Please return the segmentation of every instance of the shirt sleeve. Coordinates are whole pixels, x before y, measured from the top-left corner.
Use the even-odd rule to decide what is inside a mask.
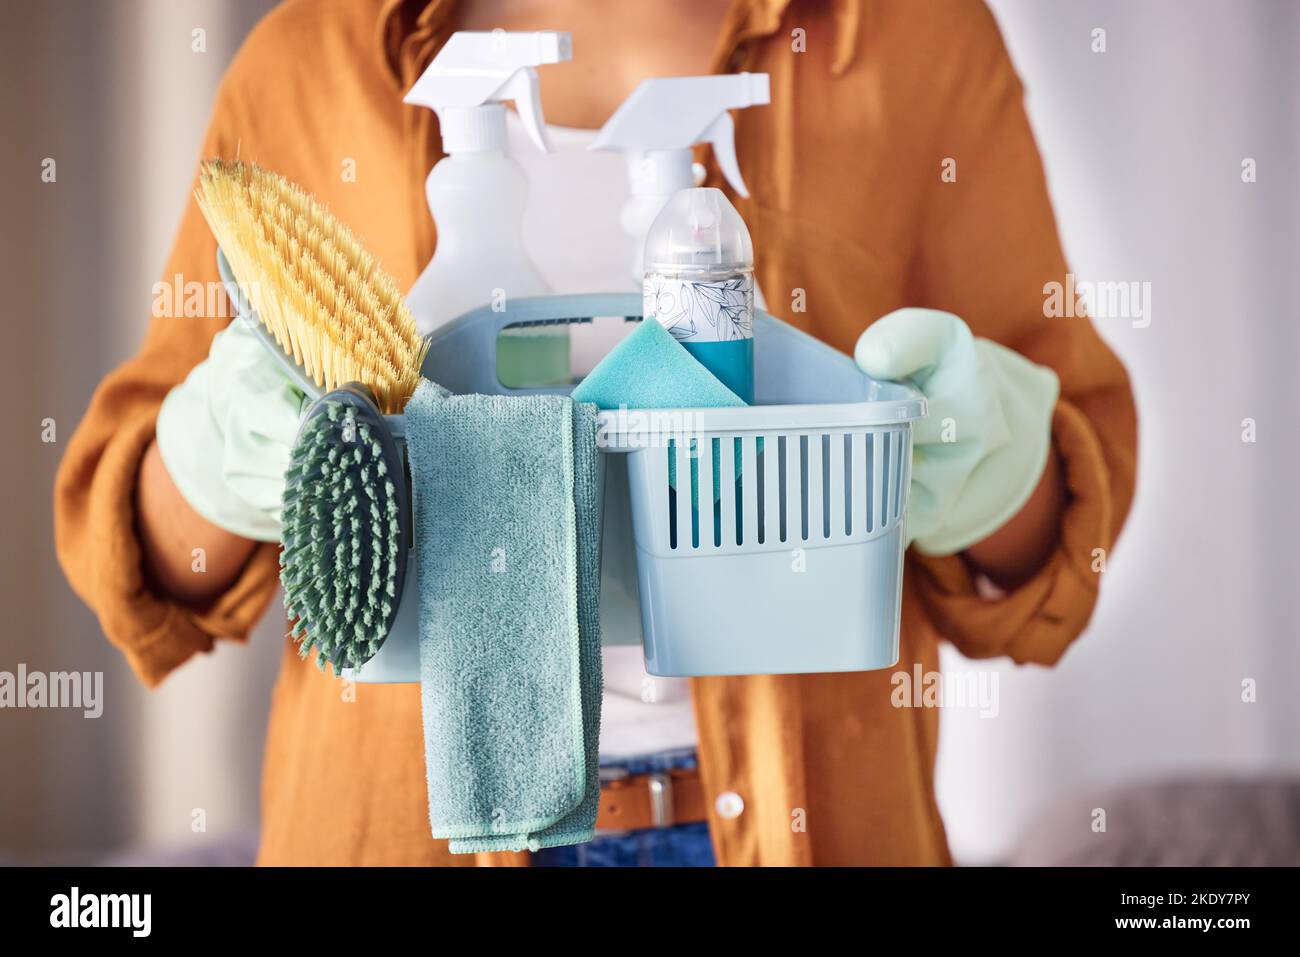
[[[1102,570],[1131,505],[1135,481],[1137,432],[1136,411],[1126,371],[1086,316],[1051,316],[1045,306],[1051,283],[1065,285],[1068,271],[1050,203],[1045,176],[1023,103],[1023,91],[990,13],[981,4],[969,20],[962,52],[937,66],[940,97],[933,137],[934,181],[927,197],[920,240],[910,273],[911,299],[920,305],[949,310],[965,318],[975,334],[994,340],[1057,372],[1062,389],[1052,422],[1054,448],[1062,464],[1068,495],[1057,552],[1034,578],[1013,592],[991,599],[980,595],[970,570],[960,556],[930,557],[909,552],[910,573],[924,609],[941,633],[968,657],[1008,655],[1018,662],[1054,663],[1085,627],[1095,606]]]
[[[278,568],[278,546],[260,545],[231,587],[205,608],[195,609],[152,592],[145,580],[136,523],[135,494],[140,462],[154,435],[156,417],[164,397],[206,356],[214,335],[228,323],[232,313],[215,267],[216,246],[192,194],[162,277],[172,305],[151,318],[140,352],[106,377],[95,392],[61,462],[55,481],[53,508],[57,557],[75,592],[96,612],[107,639],[122,651],[139,677],[152,687],[196,652],[210,650],[217,638],[244,639],[265,610],[274,593]],[[202,148],[201,157],[234,156],[238,145],[229,80],[223,82]]]

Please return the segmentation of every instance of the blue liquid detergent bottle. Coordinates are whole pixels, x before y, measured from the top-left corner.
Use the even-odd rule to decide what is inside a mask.
[[[645,319],[660,322],[694,357],[746,403],[753,404],[753,322],[755,303],[752,239],[743,220],[721,190],[714,188],[687,188],[673,194],[651,225],[645,240],[643,300]]]

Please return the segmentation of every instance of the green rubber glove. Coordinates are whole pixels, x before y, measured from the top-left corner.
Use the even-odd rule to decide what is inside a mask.
[[[1055,373],[992,341],[974,337],[966,324],[955,315],[928,309],[904,308],[884,316],[869,327],[858,340],[854,356],[860,368],[873,378],[909,382],[926,394],[930,415],[916,425],[907,525],[909,538],[924,553],[939,555],[954,554],[982,540],[1014,517],[1033,493],[1045,469],[1051,445],[1051,421],[1060,386]]]
[[[226,530],[253,540],[279,541],[281,525],[281,505],[285,473],[305,399],[242,318],[237,318],[215,336],[208,357],[166,396],[157,418],[156,437],[163,462],[185,500],[205,519]]]

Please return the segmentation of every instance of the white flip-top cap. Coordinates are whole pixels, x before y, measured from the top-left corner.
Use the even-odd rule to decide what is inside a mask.
[[[513,32],[498,30],[489,32],[463,31],[453,34],[405,96],[404,103],[429,107],[438,113],[445,152],[503,149],[506,141],[504,112],[499,103],[512,100],[527,132],[541,150],[551,152],[540,101],[540,90],[536,66],[571,60],[573,44],[569,33],[553,31]]]
[[[664,269],[699,268],[729,270],[753,268],[752,240],[744,221],[722,191],[714,187],[683,189],[673,194],[653,222],[645,241],[644,261],[646,272]]]

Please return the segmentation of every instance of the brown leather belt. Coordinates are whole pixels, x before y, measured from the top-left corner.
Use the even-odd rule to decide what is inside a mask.
[[[596,827],[597,831],[625,831],[706,821],[706,804],[703,786],[696,769],[620,777],[608,777],[608,772],[602,770],[601,791]]]

